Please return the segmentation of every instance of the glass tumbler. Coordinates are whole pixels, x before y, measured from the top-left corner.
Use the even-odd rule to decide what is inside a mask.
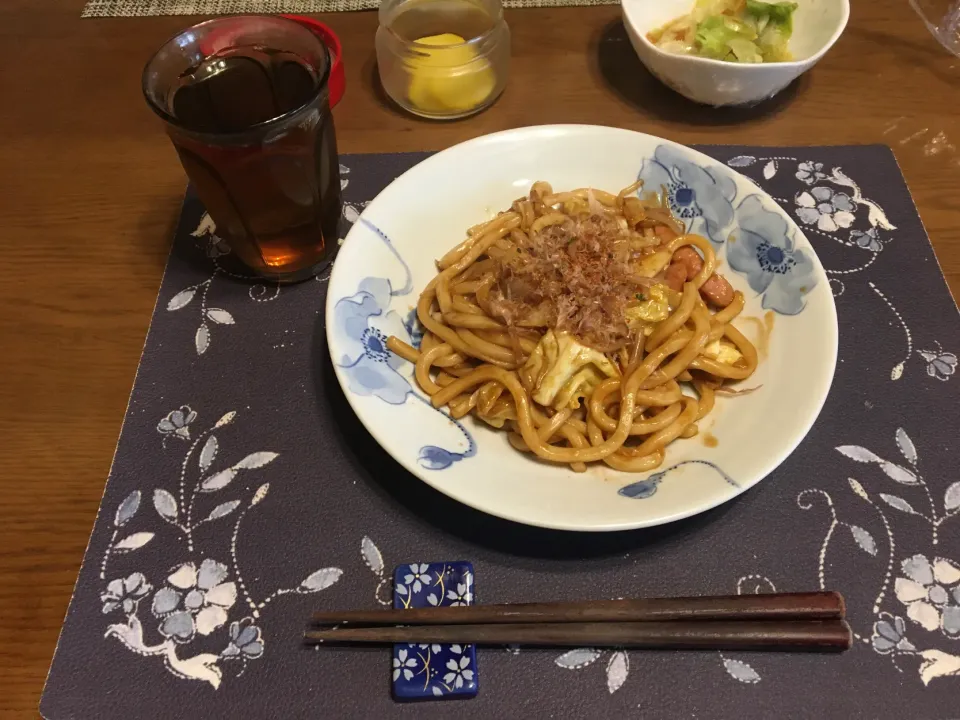
[[[338,247],[337,228],[341,210],[339,167],[334,126],[329,104],[330,52],[318,36],[295,21],[275,17],[245,16],[215,19],[193,26],[167,41],[147,64],[143,74],[143,91],[149,105],[162,119],[186,172],[215,224],[217,234],[228,242],[235,255],[257,275],[283,283],[311,277],[331,262]]]
[[[926,25],[935,38],[949,51],[960,58],[960,0],[910,0],[911,5]]]

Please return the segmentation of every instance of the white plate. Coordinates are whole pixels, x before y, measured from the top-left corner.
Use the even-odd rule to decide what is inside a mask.
[[[327,337],[337,376],[354,411],[376,440],[404,467],[434,488],[476,509],[524,524],[578,531],[614,531],[662,524],[702,512],[738,495],[768,475],[795,449],[813,424],[829,392],[837,355],[837,315],[826,275],[808,240],[784,211],[754,183],[707,156],[674,143],[628,130],[591,126],[544,126],[519,129],[476,138],[430,157],[394,181],[365,210],[348,235],[332,271],[326,311]],[[714,242],[725,275],[748,299],[737,325],[755,340],[758,322],[741,319],[773,317],[768,350],[747,386],[763,386],[748,396],[718,398],[716,409],[701,423],[701,436],[669,445],[663,466],[655,474],[625,474],[598,463],[583,474],[535,460],[510,448],[505,435],[469,418],[458,424],[430,406],[412,378],[412,366],[386,351],[382,344],[390,333],[408,337],[417,296],[436,272],[434,261],[463,239],[467,228],[507,208],[537,180],[549,181],[556,190],[590,186],[617,193],[641,175],[652,188],[667,184],[676,212]],[[715,448],[705,445],[707,435],[717,438]],[[781,273],[770,271],[778,260]]]

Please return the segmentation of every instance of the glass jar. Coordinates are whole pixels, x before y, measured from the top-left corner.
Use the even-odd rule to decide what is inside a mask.
[[[510,60],[510,35],[500,0],[383,0],[379,9],[379,25],[376,36],[376,50],[380,80],[387,94],[404,109],[424,117],[438,119],[454,119],[477,113],[493,103],[505,88]]]

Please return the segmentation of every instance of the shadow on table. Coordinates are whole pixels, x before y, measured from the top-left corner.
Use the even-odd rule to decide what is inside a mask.
[[[409,115],[391,98],[387,94],[380,80],[378,66],[375,56],[371,55],[365,62],[361,74],[362,84],[369,95],[373,97],[379,106],[396,116],[409,119]]]
[[[689,519],[658,527],[632,531],[587,533],[551,530],[519,524],[477,511],[446,496],[412,475],[390,456],[369,434],[350,406],[338,382],[328,353],[322,321],[318,319],[314,337],[313,378],[317,391],[318,413],[336,417],[336,428],[360,472],[372,489],[426,524],[469,542],[503,554],[525,557],[562,560],[612,556],[661,542],[696,530],[715,521],[726,512],[727,505]]]
[[[646,115],[651,115],[663,120],[690,125],[737,125],[751,122],[781,111],[803,92],[807,83],[806,74],[800,77],[775,96],[750,107],[736,107],[714,108],[691,101],[666,86],[649,72],[635,53],[622,22],[618,19],[607,25],[600,33],[597,55],[599,78],[621,99]]]

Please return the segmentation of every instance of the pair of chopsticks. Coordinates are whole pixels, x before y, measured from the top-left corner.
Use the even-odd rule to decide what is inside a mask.
[[[516,604],[375,611],[315,612],[312,624],[337,626],[307,631],[304,636],[307,643],[450,643],[491,645],[516,644],[535,646],[607,646],[658,649],[805,651],[839,652],[851,648],[852,633],[844,618],[845,606],[841,595],[834,592],[814,592],[729,596],[612,600],[577,602]]]

